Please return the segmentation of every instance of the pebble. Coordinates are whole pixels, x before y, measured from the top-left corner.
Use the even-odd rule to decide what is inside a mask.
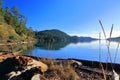
[[[33,76],[31,80],[40,80],[40,74],[37,74]]]

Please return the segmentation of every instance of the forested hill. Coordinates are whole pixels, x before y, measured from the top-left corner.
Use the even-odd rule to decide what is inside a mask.
[[[40,42],[71,42],[75,43],[78,42],[90,42],[94,40],[98,40],[95,38],[87,37],[83,37],[71,36],[61,31],[56,29],[51,29],[53,30],[47,30],[36,32],[35,33],[36,37],[39,43]]]
[[[85,40],[83,41],[88,40],[88,38],[83,38],[82,39],[76,36],[70,36],[67,34],[59,30],[54,29],[50,30],[41,31],[37,32],[33,32],[31,27],[28,29],[26,25],[27,19],[27,17],[21,14],[19,10],[16,6],[14,6],[11,8],[8,6],[4,6],[3,8],[3,4],[4,5],[2,0],[0,0],[0,42],[5,41],[26,41],[24,40],[28,41],[29,40],[27,39],[32,40],[36,39],[34,38],[35,36],[39,43],[40,42],[59,42],[57,41],[62,42],[78,42],[83,40],[83,39]],[[90,42],[91,38],[89,38],[89,40]]]
[[[120,37],[116,37],[112,38],[108,38],[107,40],[118,42],[120,41]]]
[[[40,31],[35,33],[36,37],[37,38],[39,42],[51,42],[64,41],[62,42],[70,41],[70,36],[67,34],[61,31],[56,29],[51,29],[53,30],[48,30]]]
[[[26,27],[27,17],[26,17],[20,13],[19,9],[15,6],[14,6],[11,8],[7,6],[3,8],[3,4],[4,5],[2,0],[0,0],[0,41],[3,41],[7,40],[5,41],[10,40],[24,40],[29,38],[30,39],[34,39],[33,36],[34,38],[34,34],[31,28],[29,29]]]

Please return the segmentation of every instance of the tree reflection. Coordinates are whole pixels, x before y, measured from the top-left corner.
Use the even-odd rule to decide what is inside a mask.
[[[0,46],[0,51],[3,52],[10,52],[15,53],[13,52],[23,51],[20,53],[25,54],[26,54],[32,51],[34,48],[35,47],[34,44],[16,44],[12,45],[4,45]]]
[[[69,43],[70,45],[70,42],[66,42],[62,41],[64,42],[39,42],[34,46],[41,48],[41,49],[50,50],[61,50],[59,49],[66,47]]]

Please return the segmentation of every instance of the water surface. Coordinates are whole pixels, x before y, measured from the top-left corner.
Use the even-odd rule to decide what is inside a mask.
[[[108,54],[108,49],[106,43],[106,42],[107,41],[103,40],[102,40],[100,45],[99,42],[100,41],[87,42],[71,43],[67,42],[63,42],[49,43],[37,43],[36,45],[30,44],[18,45],[4,46],[0,46],[0,51],[10,51],[14,52],[16,51],[23,50],[23,52],[21,53],[28,55],[40,57],[45,58],[50,58],[54,59],[59,58],[65,59],[72,58],[86,60],[99,61],[106,62],[110,62],[114,63],[114,59],[115,61],[115,63],[119,63],[120,65],[120,50],[118,47],[118,51],[116,55],[116,51],[116,50],[118,43],[116,42],[111,42],[110,45],[109,50],[110,54]],[[115,57],[115,55],[116,56],[116,60]]]
[[[105,40],[102,40],[100,45],[99,46],[99,41],[87,42],[72,43],[64,44],[64,45],[63,47],[62,43],[52,44],[53,43],[49,44],[42,44],[34,48],[31,52],[27,53],[29,55],[41,57],[46,58],[50,58],[54,59],[59,58],[65,59],[69,58],[73,58],[85,60],[99,61],[106,62],[106,61],[114,63],[114,59],[115,59],[115,63],[120,63],[120,57],[119,48],[118,50],[117,57],[116,54],[116,50],[118,43],[116,42],[111,42],[110,44],[110,48],[109,52],[110,52],[108,55],[108,48]],[[116,60],[115,58],[116,55]]]

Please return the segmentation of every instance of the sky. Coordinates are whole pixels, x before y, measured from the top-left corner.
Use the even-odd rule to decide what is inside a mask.
[[[11,7],[13,6],[17,6],[21,14],[25,15],[28,19],[27,23],[27,27],[32,27],[33,30],[37,31],[54,29],[58,29],[70,35],[84,36],[88,36],[96,38],[98,38],[100,32],[102,36],[103,34],[103,33],[99,23],[99,20],[103,21],[102,22],[108,38],[110,30],[110,29],[113,23],[114,25],[114,27],[112,37],[115,37],[120,36],[120,0],[3,0],[5,5],[3,6],[7,6]]]

